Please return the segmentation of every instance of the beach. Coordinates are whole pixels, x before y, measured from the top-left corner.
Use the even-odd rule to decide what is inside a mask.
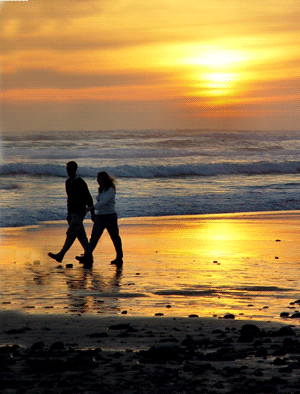
[[[120,232],[124,246],[124,265],[122,271],[109,264],[114,255],[110,239],[105,233],[94,253],[94,264],[91,270],[84,270],[73,257],[81,252],[79,243],[75,243],[60,265],[47,257],[48,251],[57,251],[65,238],[66,224],[62,222],[43,223],[37,226],[1,229],[1,312],[0,349],[2,393],[113,393],[117,390],[124,393],[299,393],[300,358],[298,304],[299,274],[299,211],[276,212],[133,218],[120,219]],[[91,223],[86,219],[86,230],[90,233]]]

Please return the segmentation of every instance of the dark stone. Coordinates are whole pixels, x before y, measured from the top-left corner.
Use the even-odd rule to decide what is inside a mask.
[[[280,358],[276,357],[278,358],[274,359],[273,364],[277,366],[283,365],[287,365],[288,364],[287,360]]]
[[[252,343],[254,339],[255,338],[251,335],[247,334],[243,334],[238,338],[238,342],[243,343]]]
[[[268,352],[266,348],[262,347],[261,347],[257,349],[255,355],[255,357],[266,357],[268,354]]]
[[[16,350],[20,348],[19,345],[15,345],[9,346],[11,345],[6,345],[1,347],[0,348],[0,354],[3,353],[12,353]]]
[[[39,342],[37,342],[32,345],[30,349],[31,352],[33,352],[41,350],[45,348],[45,343],[41,341]]]
[[[286,353],[287,353],[285,349],[281,348],[277,349],[272,353],[273,356],[277,356],[280,357],[286,355]]]
[[[123,323],[120,324],[112,325],[107,328],[110,330],[122,330],[130,328],[130,324],[121,324]]]
[[[276,387],[272,385],[264,385],[262,386],[257,388],[255,392],[256,393],[273,394],[277,393],[278,391]]]
[[[184,353],[184,350],[177,345],[156,345],[152,347],[145,351],[140,351],[139,354],[141,361],[146,362],[158,363],[181,359]]]
[[[289,312],[282,312],[280,315],[280,317],[285,318],[289,317]]]
[[[31,330],[31,328],[24,326],[26,327],[23,327],[19,329],[12,329],[4,332],[7,334],[21,334]]]
[[[289,366],[281,368],[278,369],[279,374],[280,373],[292,373],[293,371],[293,369]]]
[[[53,351],[62,350],[64,349],[64,343],[60,341],[58,341],[54,343],[50,346],[49,351]]]
[[[241,327],[241,334],[245,335],[249,335],[253,337],[255,337],[259,335],[260,333],[260,328],[253,324],[246,324]]]
[[[290,327],[283,327],[279,329],[278,334],[280,336],[296,336],[296,334],[294,330]]]
[[[110,336],[105,332],[101,332],[103,333],[94,333],[87,335],[89,338],[99,338],[106,337]]]
[[[293,314],[292,316],[291,314],[291,318],[300,318],[300,312],[296,312],[294,313]]]
[[[222,317],[225,319],[235,319],[235,315],[231,314],[227,314]]]
[[[299,346],[299,344],[298,340],[293,340],[292,338],[288,337],[289,338],[284,338],[283,342],[283,346],[286,347],[292,347]]]

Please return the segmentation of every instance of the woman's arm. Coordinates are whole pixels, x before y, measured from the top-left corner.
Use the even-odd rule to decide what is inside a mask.
[[[108,190],[103,191],[103,192],[98,194],[97,198],[97,202],[93,206],[95,210],[98,210],[101,206],[106,204],[115,197],[115,191],[113,188],[109,188]]]

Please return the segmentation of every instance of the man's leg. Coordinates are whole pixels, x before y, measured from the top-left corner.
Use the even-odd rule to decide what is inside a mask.
[[[88,240],[84,226],[82,221],[81,227],[80,225],[79,227],[77,237],[84,250],[85,251],[88,246],[89,243]]]
[[[69,225],[69,227],[66,233],[66,239],[64,244],[60,252],[56,255],[58,259],[62,260],[67,251],[68,251],[73,244],[75,240],[78,237],[79,233],[82,238],[80,240],[84,242],[84,237],[82,233],[82,228],[84,232],[85,233],[85,231],[83,227],[83,223],[84,215],[80,215],[75,213],[69,213],[67,218]],[[85,244],[87,247],[88,243],[87,239],[86,234],[85,234],[86,240]]]

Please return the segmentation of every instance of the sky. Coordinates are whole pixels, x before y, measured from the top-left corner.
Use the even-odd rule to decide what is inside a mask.
[[[169,0],[31,0],[0,2],[0,17],[1,127],[3,132],[26,131],[139,129],[188,129],[299,130],[300,99],[300,4],[299,0]]]

